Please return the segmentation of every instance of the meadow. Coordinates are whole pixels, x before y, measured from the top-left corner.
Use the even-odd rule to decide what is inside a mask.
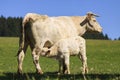
[[[23,64],[23,75],[19,75],[16,73],[17,69],[17,56],[16,56],[18,49],[19,38],[4,37],[0,37],[0,80],[83,80],[83,77],[81,73],[81,62],[78,58],[77,56],[72,56],[70,59],[70,66],[71,74],[69,75],[58,75],[55,73],[58,69],[58,63],[56,60],[49,58],[44,57],[40,57],[40,61],[41,67],[44,73],[45,74],[41,75],[35,73],[35,68],[32,59],[32,57],[30,49],[28,48]],[[88,65],[89,69],[89,73],[87,75],[86,73],[87,80],[120,80],[120,41],[102,40],[86,40],[87,51]]]

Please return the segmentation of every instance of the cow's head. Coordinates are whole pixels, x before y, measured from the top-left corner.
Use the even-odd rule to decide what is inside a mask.
[[[87,31],[98,32],[102,32],[102,28],[98,22],[97,23],[96,17],[98,17],[98,15],[91,13],[93,12],[89,12],[86,14],[86,18],[79,24],[82,26],[86,26]]]

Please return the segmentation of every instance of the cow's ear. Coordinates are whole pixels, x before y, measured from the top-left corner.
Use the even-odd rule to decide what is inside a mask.
[[[46,47],[50,48],[53,44],[50,40],[47,40],[44,45],[44,47]]]
[[[93,15],[93,13],[91,12],[89,12],[85,15],[88,17],[85,17],[89,20],[91,20],[91,19]]]
[[[100,16],[91,12],[89,12],[85,15],[87,15],[87,19],[90,20],[91,20],[92,17],[98,17]]]

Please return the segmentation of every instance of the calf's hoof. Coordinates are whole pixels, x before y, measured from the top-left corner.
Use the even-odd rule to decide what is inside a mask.
[[[64,74],[70,74],[70,71],[65,70]]]

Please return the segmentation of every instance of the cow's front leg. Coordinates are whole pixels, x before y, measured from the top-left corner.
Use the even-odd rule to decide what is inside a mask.
[[[43,74],[42,70],[39,63],[40,50],[40,49],[41,48],[38,47],[34,48],[32,52],[33,60],[34,63],[36,68],[36,72],[40,74]]]

